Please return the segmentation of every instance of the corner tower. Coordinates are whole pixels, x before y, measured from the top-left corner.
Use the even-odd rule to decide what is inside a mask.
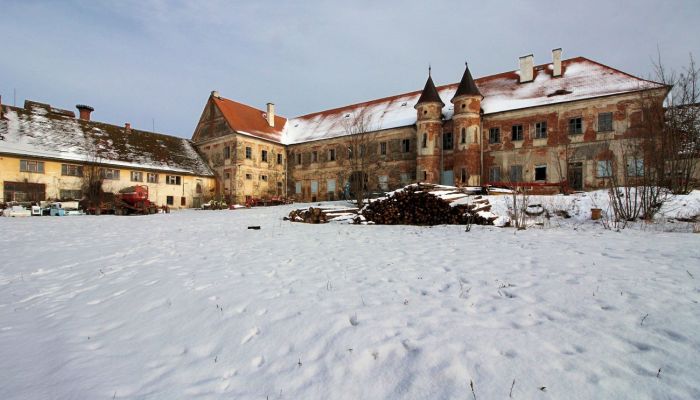
[[[481,126],[481,101],[483,97],[473,79],[467,64],[465,62],[465,71],[457,89],[451,101],[454,106],[453,125],[455,141],[454,166],[455,182],[463,185],[479,185],[481,174],[481,143],[482,139]]]
[[[444,106],[432,79],[430,67],[429,70],[429,75],[424,88],[418,101],[414,107],[417,112],[417,119],[416,123],[417,131],[416,149],[417,159],[417,168],[416,175],[417,181],[422,182],[439,183],[440,173],[440,166],[438,142],[441,136],[442,126],[442,110]]]

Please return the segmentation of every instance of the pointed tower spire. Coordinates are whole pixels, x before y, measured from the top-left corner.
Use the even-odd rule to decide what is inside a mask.
[[[452,100],[460,96],[464,96],[466,95],[473,96],[475,95],[482,96],[473,79],[467,64],[465,61],[465,70],[463,76]]]
[[[431,76],[431,68],[429,65],[429,75],[424,88],[420,97],[416,105],[416,106],[422,103],[436,102],[444,106],[444,104],[441,99],[435,86]]]

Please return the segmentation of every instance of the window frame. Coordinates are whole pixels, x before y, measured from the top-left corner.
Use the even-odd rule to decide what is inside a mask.
[[[500,127],[493,127],[489,128],[489,144],[496,144],[501,143]]]
[[[510,182],[522,182],[523,180],[523,165],[521,164],[514,164],[509,167],[509,178]],[[513,172],[518,170],[520,171],[516,174],[519,176],[514,176],[517,175]],[[516,179],[513,178],[518,178]]]
[[[336,161],[336,149],[334,148],[332,148],[328,150],[328,161]]]
[[[166,175],[166,178],[165,183],[168,185],[180,186],[182,184],[182,180],[181,176],[177,175]]]
[[[405,139],[402,139],[401,144],[402,153],[410,153],[410,146],[411,140],[407,138],[403,138]]]
[[[75,164],[68,164],[62,163],[61,166],[61,175],[64,176],[82,177],[83,175],[83,166]]]
[[[252,161],[252,147],[246,146],[245,149],[245,158],[247,159],[251,159]]]
[[[158,178],[159,174],[157,173],[147,173],[147,183],[155,183],[157,184],[159,179]]]
[[[497,165],[492,165],[489,169],[489,182],[500,182],[501,180],[501,167]]]
[[[547,164],[542,164],[538,165],[535,165],[533,171],[533,180],[536,182],[546,182],[547,180]],[[538,179],[538,171],[541,171],[544,170],[544,177],[542,177]]]
[[[268,151],[266,150],[261,150],[261,162],[268,162]]]
[[[626,160],[626,173],[628,177],[644,177],[644,158],[640,157],[633,156],[629,157],[629,155]],[[630,172],[632,167],[634,167],[634,170],[632,174]],[[630,163],[631,160],[634,163]]]
[[[277,157],[277,164],[279,165],[283,164],[283,157],[282,153],[278,153],[276,159]]]
[[[602,179],[611,178],[613,174],[612,160],[596,160],[596,178]]]
[[[602,133],[609,132],[613,132],[614,130],[613,112],[601,112],[599,113],[598,114],[598,129],[597,131]],[[601,126],[602,117],[609,117],[609,121],[605,120],[606,126],[604,127],[608,129],[604,129]]]
[[[521,124],[516,124],[511,126],[511,141],[515,142],[516,141],[523,141],[524,139],[524,132],[523,125]]]
[[[568,124],[568,132],[570,135],[583,134],[583,121],[582,117],[573,117],[575,118],[570,118]]]
[[[381,142],[380,143],[380,155],[382,156],[386,156],[387,154],[387,142],[385,141]]]
[[[452,132],[444,132],[442,136],[442,149],[445,150],[454,150],[454,136]],[[449,147],[446,145],[449,144]]]
[[[109,180],[120,180],[120,169],[110,168],[101,168],[100,171],[100,176],[102,179]]]
[[[130,171],[130,180],[133,182],[143,182],[143,172],[141,171]],[[135,179],[136,176],[139,179]]]
[[[33,173],[38,173],[42,174],[45,173],[45,166],[43,161],[34,160],[20,159],[20,172]],[[33,171],[30,167],[30,164],[34,166]]]
[[[547,121],[541,121],[535,123],[535,139],[546,139],[547,137]]]

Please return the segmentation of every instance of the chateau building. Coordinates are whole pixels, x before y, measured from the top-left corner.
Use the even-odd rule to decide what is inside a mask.
[[[192,139],[217,176],[217,193],[231,201],[242,202],[251,197],[289,196],[298,201],[332,200],[339,197],[354,174],[360,173],[371,190],[390,190],[412,182],[426,182],[461,185],[516,184],[541,191],[588,190],[606,186],[612,174],[635,173],[643,159],[638,156],[631,160],[615,145],[634,139],[636,126],[643,120],[643,107],[661,107],[670,87],[631,75],[583,57],[561,60],[561,49],[555,49],[550,63],[535,65],[533,55],[520,57],[518,70],[474,79],[467,65],[459,83],[436,86],[430,71],[423,90],[401,94],[288,119],[275,115],[274,105],[269,103],[264,111],[224,98],[212,91]],[[358,136],[367,137],[358,155],[349,150]],[[357,157],[366,157],[365,171],[355,171]],[[612,162],[626,167],[612,170]]]
[[[103,189],[107,192],[116,192],[128,186],[145,185],[149,187],[149,199],[159,205],[167,205],[173,208],[199,207],[211,195],[216,186],[214,174],[189,140],[161,134],[134,129],[128,123],[121,127],[91,120],[92,107],[78,104],[79,118],[72,111],[55,108],[45,104],[26,100],[23,108],[0,104],[0,202],[57,200],[68,201],[83,198],[84,172],[89,167],[98,167],[103,181]]]

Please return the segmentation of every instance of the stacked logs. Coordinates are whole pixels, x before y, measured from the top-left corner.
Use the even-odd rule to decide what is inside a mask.
[[[303,209],[293,210],[289,213],[288,219],[294,222],[301,222],[315,224],[322,223],[326,223],[328,219],[326,215],[321,208],[310,207],[308,210]]]
[[[442,199],[419,187],[408,187],[401,191],[397,191],[388,198],[374,201],[369,204],[363,209],[362,214],[366,220],[378,224],[428,225],[451,224],[473,224],[488,225],[493,223],[491,219],[482,217],[477,213],[484,208],[482,204],[474,204],[453,206],[446,200]]]

